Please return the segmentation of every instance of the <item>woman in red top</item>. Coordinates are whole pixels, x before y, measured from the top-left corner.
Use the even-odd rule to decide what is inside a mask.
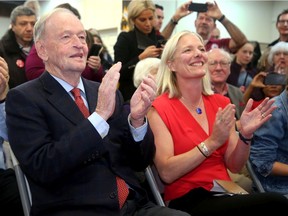
[[[231,182],[227,169],[233,172],[239,172],[245,164],[249,156],[250,144],[254,131],[267,121],[276,107],[272,106],[273,100],[266,99],[255,109],[251,111],[253,99],[249,100],[240,118],[241,131],[235,132],[235,105],[230,103],[227,97],[217,94],[213,94],[206,66],[207,56],[203,40],[198,34],[187,31],[183,31],[172,36],[167,43],[163,51],[159,68],[157,75],[158,95],[148,115],[149,123],[155,137],[156,153],[154,161],[161,178],[165,182],[164,199],[169,202],[169,207],[185,211],[193,215],[236,215],[242,215],[256,207],[260,214],[278,208],[287,209],[288,199],[278,194],[271,193],[259,194],[233,195],[213,190],[213,180],[226,180]]]

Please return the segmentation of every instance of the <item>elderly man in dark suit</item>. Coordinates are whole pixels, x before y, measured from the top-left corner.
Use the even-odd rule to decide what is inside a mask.
[[[32,195],[31,215],[52,216],[76,215],[87,216],[98,215],[102,216],[113,215],[187,215],[186,213],[155,205],[147,199],[146,192],[140,187],[134,172],[142,170],[152,161],[155,151],[154,140],[145,116],[151,104],[155,97],[156,85],[152,77],[145,78],[131,98],[131,114],[125,113],[123,106],[123,99],[117,88],[118,81],[120,76],[121,62],[117,63],[108,71],[100,84],[83,78],[81,74],[86,64],[88,49],[85,39],[86,35],[85,30],[80,20],[70,11],[58,8],[39,19],[35,25],[34,34],[35,45],[38,54],[44,62],[46,71],[38,78],[10,90],[7,97],[6,104],[8,133],[11,146],[28,180]],[[124,206],[121,202],[121,196],[118,184],[121,179],[125,189]],[[73,93],[75,88],[80,89],[80,96]],[[83,113],[79,109],[86,109],[87,119]],[[81,108],[75,104],[81,100]]]

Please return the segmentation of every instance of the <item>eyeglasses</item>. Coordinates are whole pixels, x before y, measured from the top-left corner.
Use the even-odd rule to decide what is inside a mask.
[[[220,62],[215,61],[212,61],[208,62],[209,67],[216,67],[219,63],[222,68],[227,68],[230,64],[230,62],[228,61],[218,61]]]
[[[288,20],[278,20],[278,23],[281,25],[285,25],[286,22],[288,25]]]

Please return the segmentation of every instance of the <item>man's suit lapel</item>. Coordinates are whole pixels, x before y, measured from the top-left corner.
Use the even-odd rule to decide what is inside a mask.
[[[85,89],[86,97],[88,103],[89,109],[90,114],[94,112],[96,108],[96,102],[98,98],[98,89],[99,85],[95,85],[95,83],[90,82],[87,80],[83,78],[82,77],[83,84]]]
[[[68,119],[75,124],[77,124],[81,121],[82,121],[84,117],[83,115],[71,97],[59,83],[47,72],[45,72],[40,78],[40,79],[42,83],[44,92],[46,92],[47,99],[51,104],[53,106],[64,116]]]

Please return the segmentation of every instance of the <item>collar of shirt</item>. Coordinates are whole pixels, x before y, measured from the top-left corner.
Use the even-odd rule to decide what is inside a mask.
[[[27,57],[30,51],[32,46],[27,47],[23,47],[23,46],[19,44],[19,46],[23,53],[24,53]]]
[[[69,93],[72,98],[74,98],[72,94],[71,95],[71,91],[74,87],[69,84],[63,80],[51,74],[51,76],[55,78],[59,83],[66,91],[67,92]],[[85,101],[86,100],[86,96],[84,87],[82,79],[80,77],[80,80],[77,86],[77,89],[78,87],[81,91],[81,96],[84,97]]]
[[[214,85],[212,85],[212,89],[215,93],[220,94],[226,96],[228,93],[228,87],[227,82],[224,86],[224,89],[223,87],[221,91],[217,91]]]

